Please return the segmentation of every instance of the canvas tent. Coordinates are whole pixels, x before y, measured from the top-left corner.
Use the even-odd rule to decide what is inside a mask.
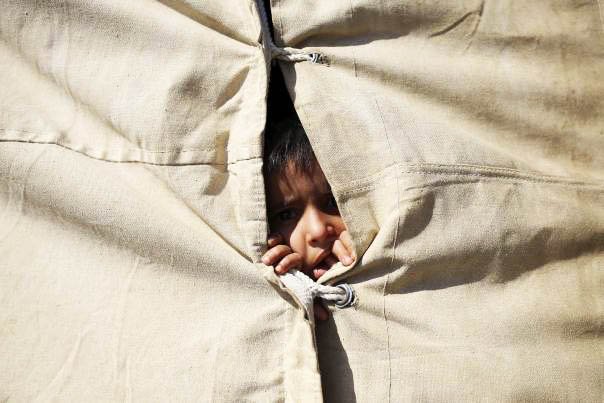
[[[569,401],[600,402],[604,393],[604,351],[601,339],[604,314],[604,13],[598,0],[520,1],[271,0],[266,20],[260,3],[250,0],[45,0],[0,0],[0,401],[42,401]],[[265,249],[267,230],[262,165],[262,145],[271,62],[277,58],[291,97],[355,241],[359,261],[352,269],[338,265],[320,280],[326,284],[349,283],[357,297],[354,307],[333,311],[330,321],[315,326],[306,316],[298,297],[259,259]],[[268,17],[273,21],[274,38],[270,39]]]

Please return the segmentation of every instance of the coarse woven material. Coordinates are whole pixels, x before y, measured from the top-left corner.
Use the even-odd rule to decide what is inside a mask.
[[[601,401],[604,394],[604,251],[604,15],[599,1],[516,1],[270,0],[276,47],[321,55],[320,63],[279,61],[290,95],[352,235],[359,260],[353,267],[336,266],[320,279],[322,283],[348,282],[357,293],[354,307],[332,311],[329,321],[315,324],[270,267],[260,264],[267,233],[262,163],[262,140],[272,54],[268,29],[254,0],[69,1],[0,0],[0,401],[328,401],[332,402],[419,401]]]

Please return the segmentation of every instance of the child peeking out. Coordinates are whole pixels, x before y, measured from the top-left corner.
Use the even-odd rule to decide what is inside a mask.
[[[352,246],[351,238],[342,219],[329,185],[317,161],[308,139],[298,119],[292,117],[268,125],[265,136],[264,176],[266,185],[268,216],[270,234],[268,238],[268,250],[261,259],[264,264],[273,266],[277,274],[283,274],[292,269],[298,269],[315,280],[319,278],[333,265],[339,261],[347,266],[353,263],[356,258]],[[327,311],[320,304],[315,304],[315,316],[322,321],[328,317]]]

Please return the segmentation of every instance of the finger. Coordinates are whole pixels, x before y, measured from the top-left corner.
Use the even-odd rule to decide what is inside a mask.
[[[267,241],[268,247],[271,248],[280,244],[283,243],[283,239],[280,233],[273,233],[275,234],[270,234]]]
[[[315,302],[314,305],[314,312],[315,320],[321,321],[325,321],[329,318],[329,314],[326,308],[319,303],[320,302]]]
[[[353,259],[354,260],[356,260],[356,253],[355,253],[351,235],[350,234],[347,230],[345,230],[340,234],[339,239],[346,248],[348,250],[349,254]]]
[[[283,274],[292,269],[301,268],[303,260],[301,255],[297,253],[292,253],[285,256],[275,267],[275,271],[279,274]]]
[[[346,266],[351,265],[354,261],[352,257],[347,249],[342,242],[339,239],[334,242],[334,244],[332,248],[332,253],[338,258],[340,262]]]
[[[266,265],[273,265],[283,258],[285,256],[293,252],[290,247],[286,245],[281,244],[271,248],[261,258],[262,262]]]

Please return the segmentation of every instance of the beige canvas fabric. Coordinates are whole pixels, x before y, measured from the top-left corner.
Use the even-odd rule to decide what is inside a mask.
[[[271,1],[275,49],[255,1],[0,1],[0,373],[0,401],[26,401],[601,401],[604,394],[604,352],[602,343],[604,240],[604,24],[599,2],[427,1]],[[320,280],[327,285],[345,281],[355,287],[356,306],[333,311],[330,321],[316,325],[307,319],[297,297],[260,260],[267,232],[262,175],[262,137],[271,56],[292,54],[319,61],[280,62],[294,103],[356,243],[359,260],[350,270],[338,265]]]
[[[302,400],[301,395],[320,398],[321,390],[311,328],[286,292],[281,291],[270,268],[256,265],[266,239],[263,179],[260,173],[267,79],[266,56],[260,42],[261,24],[254,2],[90,1],[2,1],[0,7],[0,196],[0,282],[2,301],[0,312],[0,401],[236,401]]]
[[[322,53],[330,65],[303,63],[284,67],[295,104],[363,257],[358,267],[342,275],[357,288],[357,308],[338,312],[327,326],[318,326],[318,353],[326,397],[331,401],[601,401],[604,394],[604,361],[601,337],[603,314],[604,180],[604,35],[599,2],[543,1],[313,2],[312,6],[291,0],[274,1],[273,15],[277,44]]]

